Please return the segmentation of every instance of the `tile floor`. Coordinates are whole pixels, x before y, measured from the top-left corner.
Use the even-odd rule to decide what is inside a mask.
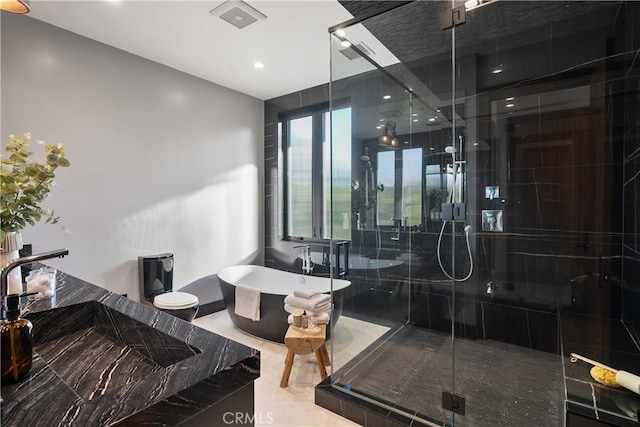
[[[261,351],[261,376],[255,383],[255,425],[310,427],[328,427],[356,426],[358,425],[314,404],[314,388],[321,380],[314,356],[296,356],[288,387],[283,389],[279,386],[287,350],[284,345],[264,340],[245,333],[233,326],[225,310],[193,320],[195,325]],[[327,346],[332,358],[333,369],[337,370],[387,331],[388,327],[378,325],[342,316],[334,329],[334,335]]]

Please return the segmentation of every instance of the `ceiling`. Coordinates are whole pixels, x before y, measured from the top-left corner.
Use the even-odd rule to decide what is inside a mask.
[[[248,4],[267,17],[240,29],[209,12],[219,6],[226,7],[223,1],[105,0],[68,1],[34,0],[31,4],[31,17],[234,90],[264,100],[329,82],[329,39],[328,28],[352,18],[351,14],[335,0],[315,0],[311,1],[291,0],[246,0]],[[258,61],[264,63],[264,68],[256,69],[253,64]],[[232,0],[233,5],[238,5],[239,0]]]

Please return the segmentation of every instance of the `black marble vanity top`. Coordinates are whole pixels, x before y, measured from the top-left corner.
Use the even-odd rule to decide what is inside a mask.
[[[625,427],[640,427],[640,396],[623,388],[615,388],[602,385],[593,380],[590,374],[591,365],[582,361],[570,362],[570,354],[575,353],[604,364],[614,369],[627,371],[640,376],[640,325],[614,319],[565,313],[561,315],[563,343],[567,411],[611,425]]]
[[[30,377],[18,383],[2,387],[2,426],[47,426],[66,425],[91,426],[145,424],[172,425],[187,423],[191,418],[215,405],[226,397],[253,382],[259,375],[259,351],[197,327],[189,323],[68,275],[59,272],[57,294],[53,299],[30,301],[23,297],[23,315],[34,324],[34,357]]]

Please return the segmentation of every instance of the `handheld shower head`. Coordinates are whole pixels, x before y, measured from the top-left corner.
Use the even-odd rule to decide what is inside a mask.
[[[364,162],[368,162],[370,161],[370,157],[367,155],[361,155],[360,158],[360,160]]]

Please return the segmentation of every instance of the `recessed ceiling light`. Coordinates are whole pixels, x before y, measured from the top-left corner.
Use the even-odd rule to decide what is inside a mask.
[[[412,116],[415,117],[419,115],[417,113],[413,113]]]
[[[430,151],[434,151],[436,149],[434,147],[430,147]]]
[[[439,109],[435,110],[439,113],[442,111]]]
[[[264,68],[264,64],[261,62],[255,62],[254,65],[255,68],[258,69],[262,69]]]
[[[505,105],[507,106],[505,107],[510,108],[516,106],[514,105],[516,104],[510,103]]]
[[[504,100],[509,101],[515,100],[514,99],[514,97],[508,97]]]
[[[377,129],[382,129],[383,127],[384,126],[380,125],[375,128]]]
[[[501,65],[497,67],[491,71],[491,73],[496,74],[500,73],[504,70],[503,69]]]
[[[381,118],[380,120],[379,118],[379,122],[384,122],[385,119]]]
[[[391,98],[391,96],[389,95],[385,95],[384,94],[383,99],[387,100]]]
[[[341,43],[341,46],[347,48],[351,46],[351,43],[349,41],[345,40],[344,39]]]
[[[420,120],[417,119],[413,119],[413,122],[417,122]]]
[[[344,37],[346,36],[346,32],[344,30],[340,29],[336,31],[335,34],[340,37]]]
[[[472,145],[477,146],[480,144],[477,142],[476,142]]]
[[[469,10],[470,9],[475,7],[479,4],[478,0],[467,0],[465,3],[465,9]]]
[[[433,122],[437,119],[434,117],[427,119],[430,121],[428,122]]]

